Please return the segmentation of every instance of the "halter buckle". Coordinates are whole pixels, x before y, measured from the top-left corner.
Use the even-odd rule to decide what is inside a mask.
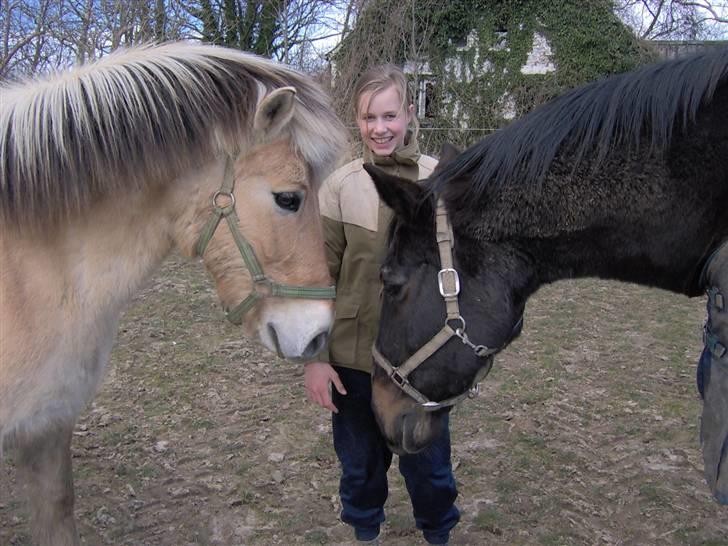
[[[406,384],[408,383],[406,377],[401,375],[398,371],[399,370],[394,369],[390,375],[390,377],[397,385],[401,387]]]
[[[438,273],[438,285],[440,293],[444,298],[451,297],[456,297],[460,292],[460,285],[459,276],[456,270],[451,268],[443,268]],[[451,290],[447,290],[446,285],[455,287]]]

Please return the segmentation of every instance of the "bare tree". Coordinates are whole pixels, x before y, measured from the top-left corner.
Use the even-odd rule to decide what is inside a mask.
[[[28,5],[24,0],[0,0],[0,25],[2,29],[2,37],[0,41],[0,79],[11,73],[31,73],[44,67],[47,55],[45,46],[49,29],[59,20],[58,14],[51,0],[40,0],[32,6]]]
[[[319,69],[325,61],[320,44],[331,44],[349,30],[358,6],[365,0],[0,0],[0,78],[32,73],[101,57],[118,48],[144,43],[174,39],[195,39],[250,51],[310,70]]]
[[[720,0],[616,0],[615,5],[615,11],[626,23],[632,27],[641,39],[701,39],[724,38],[728,37],[728,1]]]
[[[425,60],[425,51],[432,36],[433,30],[430,15],[436,11],[444,8],[448,0],[404,0],[400,2],[377,0],[371,0],[352,5],[349,23],[356,21],[342,43],[332,55],[335,69],[333,98],[336,108],[344,119],[350,118],[352,114],[351,103],[354,83],[360,74],[370,66],[387,62],[406,65],[413,78],[412,84],[416,88]]]
[[[147,42],[190,37],[197,31],[189,24],[192,16],[182,4],[183,0],[0,0],[0,78],[4,79],[98,58],[120,47],[126,47]]]

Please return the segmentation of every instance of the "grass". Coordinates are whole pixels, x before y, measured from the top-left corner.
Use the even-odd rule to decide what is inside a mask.
[[[580,545],[727,546],[728,526],[725,509],[712,501],[704,482],[698,432],[701,406],[693,384],[705,302],[623,284],[589,280],[564,282],[545,287],[528,303],[523,335],[497,357],[494,370],[483,383],[479,398],[466,401],[452,416],[452,441],[462,520],[453,533],[453,543],[496,546]],[[348,543],[352,532],[338,520],[338,464],[331,441],[330,414],[306,401],[300,365],[285,364],[243,339],[240,329],[224,321],[214,293],[201,267],[172,258],[124,316],[108,377],[99,396],[82,417],[92,434],[73,437],[78,523],[86,545],[155,546],[243,544],[254,546]],[[27,545],[29,525],[13,465],[0,465],[0,545]],[[421,540],[394,458],[384,535],[391,546],[409,546]],[[100,506],[106,506],[117,522],[102,529],[92,521]],[[102,414],[115,416],[105,427],[98,426]],[[154,449],[161,439],[170,443],[164,452]],[[285,454],[282,461],[268,460],[272,452]]]

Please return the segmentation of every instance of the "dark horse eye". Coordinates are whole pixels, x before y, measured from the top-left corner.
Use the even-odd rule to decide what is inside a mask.
[[[302,196],[296,192],[282,192],[278,193],[274,193],[274,199],[277,205],[282,209],[293,212],[298,211],[302,202]]]
[[[380,268],[380,280],[382,283],[383,290],[389,295],[394,297],[401,296],[403,292],[403,288],[407,281],[406,276],[399,271],[387,265],[385,265]]]

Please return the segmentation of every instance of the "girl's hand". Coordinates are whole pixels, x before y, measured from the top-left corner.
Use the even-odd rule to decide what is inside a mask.
[[[323,362],[310,362],[305,365],[304,384],[309,400],[324,408],[338,414],[338,410],[332,401],[330,384],[333,384],[337,391],[342,395],[347,395],[346,391],[337,373],[329,363]]]

